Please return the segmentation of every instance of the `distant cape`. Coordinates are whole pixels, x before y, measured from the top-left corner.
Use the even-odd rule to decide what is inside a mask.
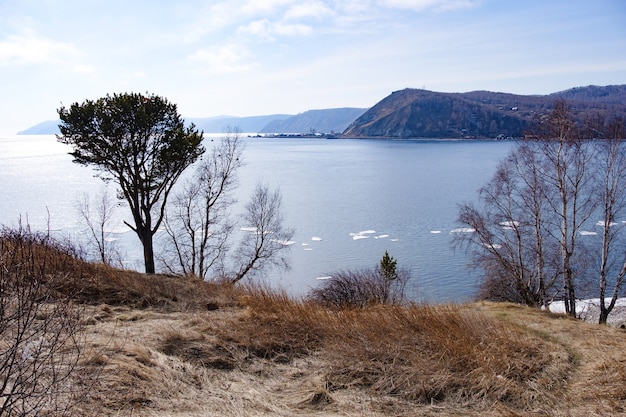
[[[596,86],[580,87],[543,96],[531,95],[519,95],[481,91],[462,93],[441,93],[418,89],[406,89],[394,92],[379,102],[358,118],[343,132],[342,137],[347,138],[467,138],[476,139],[522,137],[531,127],[536,119],[548,113],[557,99],[565,99],[572,108],[575,117],[582,121],[587,116],[600,115],[609,119],[613,117],[626,117],[626,85],[600,87]]]

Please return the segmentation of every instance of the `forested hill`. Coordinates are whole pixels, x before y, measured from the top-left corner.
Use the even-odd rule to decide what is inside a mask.
[[[548,95],[519,95],[481,91],[462,93],[442,93],[418,89],[406,89],[394,92],[382,100],[357,119],[343,132],[342,137],[353,138],[476,138],[521,137],[527,132],[535,118],[549,112],[556,100],[565,99],[572,108],[575,115],[581,120],[590,115],[600,114],[608,118],[617,116],[626,117],[626,85],[600,87],[596,86],[580,87]]]

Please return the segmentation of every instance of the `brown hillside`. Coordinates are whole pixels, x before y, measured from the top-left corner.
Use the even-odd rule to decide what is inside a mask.
[[[2,304],[0,347],[11,347],[13,328],[19,330],[25,321],[11,322],[10,310],[22,317],[14,302],[34,293],[35,303],[22,302],[33,314],[29,324],[64,324],[67,318],[79,324],[51,358],[52,362],[35,362],[32,349],[38,346],[37,356],[47,353],[56,333],[39,326],[47,338],[28,341],[13,357],[25,364],[41,363],[31,374],[43,383],[53,377],[47,370],[63,371],[65,362],[73,368],[70,375],[37,415],[108,416],[442,416],[594,416],[617,415],[626,413],[626,333],[621,329],[589,324],[558,315],[509,304],[374,306],[362,309],[328,309],[316,304],[295,300],[278,291],[203,282],[192,278],[140,274],[82,262],[61,245],[50,245],[46,238],[34,239],[15,234],[0,240],[0,276]],[[45,413],[46,409],[67,400],[72,407],[64,413]],[[17,382],[32,368],[20,367]],[[37,292],[12,292],[17,288],[36,288]]]
[[[88,399],[81,407],[84,414],[166,416],[317,416],[429,416],[539,415],[570,416],[615,415],[626,411],[626,334],[623,330],[595,325],[510,304],[480,304],[402,307],[374,307],[363,310],[333,311],[292,299],[282,294],[258,289],[233,288],[173,278],[139,276],[132,286],[154,294],[145,300],[158,300],[164,289],[168,296],[155,303],[147,302],[145,308],[128,307],[121,301],[87,308],[85,317],[87,334],[92,350],[85,362],[99,377]],[[188,292],[189,286],[197,285],[197,290]]]
[[[416,89],[406,89],[394,92],[375,105],[353,122],[343,133],[342,137],[359,138],[474,138],[481,139],[492,138],[522,137],[531,127],[536,118],[549,112],[556,100],[564,99],[572,106],[574,114],[580,122],[589,117],[600,115],[607,118],[618,117],[626,117],[626,85],[601,87],[595,86],[581,87],[553,94],[540,96],[530,96],[482,91],[463,93],[442,93]]]

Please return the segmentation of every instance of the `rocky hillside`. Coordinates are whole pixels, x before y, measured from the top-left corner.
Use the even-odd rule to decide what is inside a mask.
[[[492,138],[521,137],[530,127],[534,119],[550,110],[555,100],[564,98],[572,106],[576,115],[582,120],[588,115],[599,113],[607,117],[621,116],[626,118],[626,85],[601,87],[593,86],[576,88],[544,96],[529,96],[479,91],[464,93],[441,93],[416,89],[407,89],[394,92],[379,102],[351,124],[343,133],[343,137],[361,138],[366,137],[393,138]]]

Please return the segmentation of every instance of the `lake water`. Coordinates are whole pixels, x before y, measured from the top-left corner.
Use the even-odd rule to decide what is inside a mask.
[[[259,180],[281,191],[285,224],[295,229],[294,244],[290,246],[291,272],[270,274],[265,278],[295,294],[303,294],[321,282],[317,279],[338,270],[375,267],[386,250],[398,261],[398,266],[410,270],[412,277],[409,290],[414,299],[435,302],[469,300],[474,293],[479,278],[477,273],[466,268],[467,259],[464,253],[455,252],[451,245],[451,231],[457,227],[458,205],[475,199],[477,190],[491,178],[497,164],[512,147],[512,142],[472,141],[409,141],[246,138],[245,166],[240,173],[241,183],[238,194],[243,203]],[[14,226],[20,217],[36,229],[51,229],[62,234],[76,235],[82,229],[76,210],[76,201],[86,192],[96,196],[103,188],[102,181],[95,177],[92,169],[72,164],[68,146],[57,143],[53,136],[17,136],[0,139],[0,224]],[[138,269],[142,266],[136,236],[122,227],[121,218],[116,230],[127,255],[126,265]],[[119,216],[130,218],[124,210]]]

